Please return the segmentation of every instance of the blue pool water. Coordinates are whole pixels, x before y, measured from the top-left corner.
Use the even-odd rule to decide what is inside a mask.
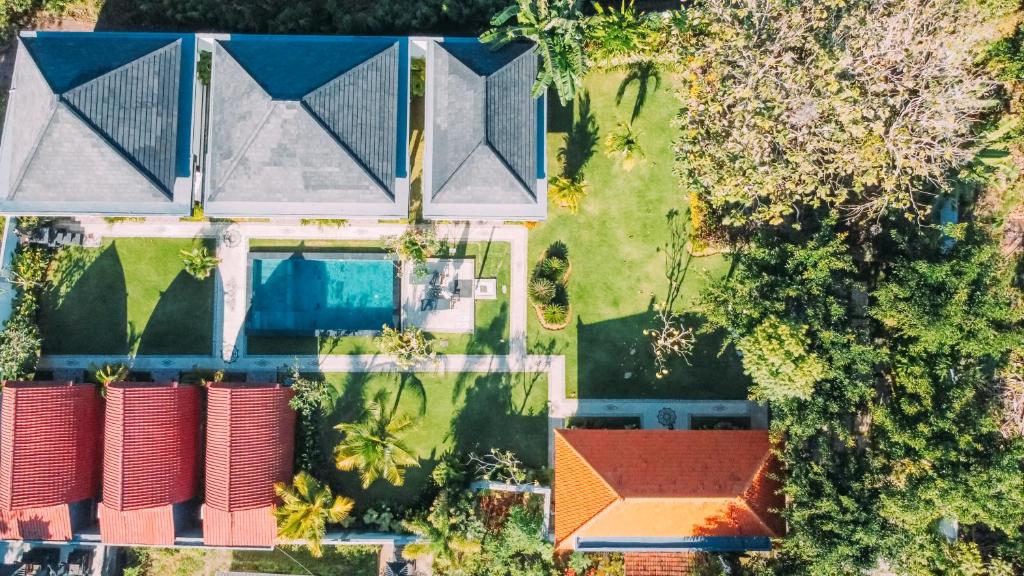
[[[322,254],[254,254],[251,258],[251,304],[247,321],[248,333],[308,335],[318,330],[358,331],[379,331],[383,325],[394,326],[396,303],[396,271],[394,263],[389,259],[363,258]]]

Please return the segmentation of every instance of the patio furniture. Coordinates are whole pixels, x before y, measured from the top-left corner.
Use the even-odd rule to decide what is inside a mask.
[[[420,311],[423,312],[429,310],[436,310],[436,298],[425,298],[421,300]]]
[[[474,281],[469,279],[455,280],[453,289],[453,293],[468,298],[474,298]]]

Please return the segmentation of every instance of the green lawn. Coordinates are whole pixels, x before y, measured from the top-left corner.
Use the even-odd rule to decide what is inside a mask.
[[[709,335],[699,338],[690,366],[678,361],[667,378],[655,380],[651,350],[641,330],[651,325],[653,304],[667,297],[667,264],[670,260],[681,269],[682,287],[676,307],[686,310],[709,275],[725,275],[731,263],[727,257],[669,258],[666,253],[674,230],[687,221],[686,200],[673,173],[672,120],[679,107],[668,74],[662,76],[659,89],[649,82],[647,100],[633,126],[648,159],[628,173],[604,155],[604,136],[620,122],[628,122],[637,96],[637,83],[627,86],[619,104],[615,104],[623,73],[591,73],[575,105],[568,111],[552,105],[548,138],[549,177],[561,174],[565,165],[574,172],[580,165],[590,190],[577,215],[551,203],[547,221],[529,232],[531,263],[554,241],[566,242],[572,267],[569,289],[573,317],[569,327],[557,333],[543,329],[531,309],[528,334],[530,351],[567,355],[567,394],[587,398],[642,397],[698,399],[746,398],[747,381],[732,350],[718,358],[722,338]],[[669,217],[677,213],[674,225]]]
[[[472,334],[429,334],[438,352],[449,354],[508,354],[508,332],[510,265],[510,245],[506,242],[481,242],[458,243],[450,256],[457,258],[475,258],[477,277],[497,278],[498,299],[492,300],[476,300],[476,331]],[[345,337],[337,338],[252,336],[247,339],[247,352],[252,355],[341,354],[375,353],[378,348],[371,337]],[[250,244],[250,251],[276,250],[384,252],[379,243],[366,241],[330,241],[252,240]]]
[[[487,453],[492,447],[515,452],[527,467],[536,468],[547,466],[547,383],[545,374],[427,374],[409,375],[374,373],[326,374],[335,394],[335,407],[323,429],[324,476],[339,493],[352,497],[360,510],[379,502],[410,504],[418,501],[430,481],[430,473],[446,451]],[[363,491],[357,472],[340,472],[333,466],[333,448],[342,437],[333,427],[338,423],[358,420],[364,406],[381,390],[388,390],[387,409],[394,409],[397,400],[397,412],[412,415],[418,423],[406,439],[420,461],[420,467],[408,470],[403,487],[393,487],[381,479]]]
[[[180,239],[120,238],[105,241],[99,249],[66,248],[58,254],[50,270],[39,310],[44,354],[211,354],[212,348],[214,278],[199,281],[185,273],[179,251],[203,244],[202,240]],[[212,241],[205,241],[212,253],[214,247]]]
[[[137,548],[123,549],[125,566],[141,576],[208,576],[225,572],[297,575],[315,574],[319,576],[378,576],[379,547],[373,546],[324,546],[322,558],[314,558],[306,549],[290,546],[276,548],[270,551],[185,548]]]

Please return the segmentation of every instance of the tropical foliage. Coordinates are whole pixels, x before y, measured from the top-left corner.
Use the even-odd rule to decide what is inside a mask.
[[[432,227],[410,227],[401,235],[384,238],[384,245],[387,250],[400,261],[412,263],[414,273],[421,276],[427,273],[427,260],[438,248],[439,244],[435,231]]]
[[[1009,3],[950,0],[864,0],[790,3],[777,0],[703,0],[690,14],[693,32],[687,49],[689,65],[682,77],[686,84],[677,151],[684,183],[706,196],[715,207],[729,209],[724,223],[737,224],[750,220],[777,224],[819,206],[844,206],[850,216],[870,221],[893,209],[919,220],[929,211],[929,194],[948,189],[946,174],[972,159],[973,125],[991,108],[994,83],[983,74],[977,56],[980,46],[996,34],[990,21]]]
[[[608,157],[617,161],[623,170],[630,171],[645,159],[646,155],[639,141],[639,134],[633,130],[632,125],[627,123],[619,123],[615,130],[607,134],[605,141],[605,152]]]
[[[567,286],[570,269],[567,248],[563,243],[557,242],[548,247],[541,259],[534,268],[528,289],[529,298],[544,326],[549,329],[561,329],[568,323],[570,310]]]
[[[492,28],[480,36],[481,41],[500,47],[522,38],[536,43],[541,62],[537,80],[533,88],[533,97],[542,96],[549,86],[554,87],[560,101],[564,105],[573,100],[587,71],[587,61],[584,51],[586,39],[586,20],[579,6],[579,0],[518,0],[500,12],[491,21]]]
[[[327,525],[340,523],[348,517],[354,505],[351,499],[341,496],[334,496],[329,486],[320,482],[307,472],[303,471],[296,474],[291,485],[281,483],[275,484],[275,492],[281,503],[273,510],[277,521],[279,538],[288,541],[304,541],[313,557],[320,557],[322,553],[322,540],[326,533]]]
[[[386,410],[383,404],[385,398],[381,396],[368,403],[365,414],[359,422],[338,424],[335,428],[344,433],[344,437],[335,449],[336,465],[342,471],[359,470],[363,488],[367,488],[380,477],[397,487],[404,483],[404,469],[413,466],[419,466],[419,462],[403,438],[416,423],[409,416]]]
[[[129,372],[129,367],[125,364],[118,363],[116,364],[105,364],[94,371],[94,377],[101,385],[106,386],[113,383],[124,381],[128,378]]]
[[[404,369],[412,368],[421,363],[433,359],[435,355],[432,345],[421,330],[414,327],[410,327],[399,330],[386,325],[382,327],[381,334],[375,339],[382,354],[393,356],[398,367]]]
[[[220,261],[220,259],[210,254],[205,246],[203,247],[196,247],[191,250],[182,249],[180,253],[186,272],[198,280],[202,280],[208,278],[216,268]]]
[[[581,203],[587,192],[587,183],[582,177],[570,178],[563,176],[554,176],[549,182],[549,193],[552,199],[559,205],[567,209],[574,214],[578,212]]]
[[[293,366],[290,381],[293,395],[289,402],[290,407],[296,411],[298,419],[295,459],[297,469],[309,472],[317,470],[320,464],[321,445],[320,434],[324,411],[330,409],[331,390],[323,377],[309,377],[301,373],[297,366]]]
[[[457,576],[474,574],[479,562],[485,528],[477,515],[472,498],[467,494],[442,491],[434,501],[427,516],[406,521],[403,525],[407,530],[420,537],[423,541],[407,545],[401,553],[408,559],[415,560],[430,556],[433,560],[433,570],[440,575]]]
[[[587,29],[587,55],[596,65],[606,67],[627,65],[658,58],[658,55],[664,51],[672,30],[677,23],[673,18],[650,12],[644,13],[636,9],[633,0],[620,0],[619,5],[593,2],[595,14],[589,21]]]

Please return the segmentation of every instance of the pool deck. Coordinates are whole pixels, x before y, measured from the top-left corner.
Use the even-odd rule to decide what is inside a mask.
[[[466,283],[471,287],[475,278],[475,259],[442,259],[432,258],[427,261],[427,272],[425,276],[417,275],[410,263],[404,263],[401,278],[401,302],[403,327],[416,327],[422,330],[435,333],[472,333],[475,327],[475,301],[471,293],[454,300],[448,295],[435,299],[434,308],[425,308],[424,303],[429,300],[430,280],[436,274],[447,279],[445,283],[449,289],[453,282]]]

